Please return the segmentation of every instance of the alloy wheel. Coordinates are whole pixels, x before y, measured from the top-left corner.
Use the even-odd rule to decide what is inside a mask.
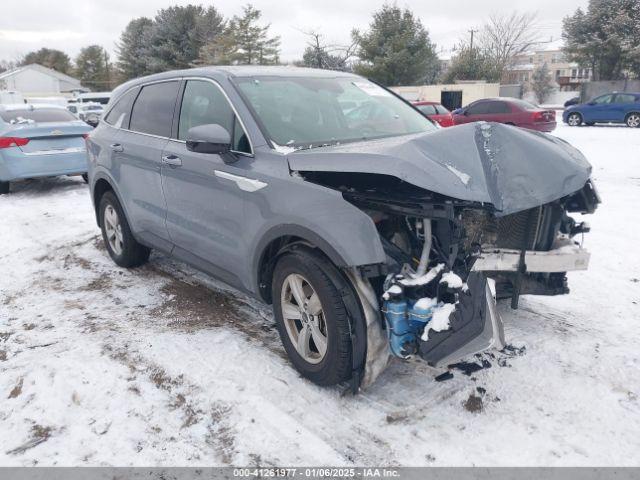
[[[318,295],[308,281],[302,275],[293,273],[285,278],[281,292],[281,307],[284,323],[288,336],[299,355],[307,362],[313,364],[318,364],[324,359],[327,350],[328,334],[323,309]]]
[[[107,240],[112,251],[117,255],[121,255],[124,248],[122,228],[118,214],[112,205],[107,205],[104,212],[104,224]]]
[[[578,126],[580,125],[582,120],[580,115],[575,113],[568,116],[568,124],[571,126]]]
[[[627,121],[627,125],[632,128],[636,128],[640,127],[640,114],[635,114],[635,113],[628,116]]]

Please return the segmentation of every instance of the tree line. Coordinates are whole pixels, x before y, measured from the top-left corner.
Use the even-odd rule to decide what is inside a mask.
[[[375,12],[367,29],[363,31],[352,30],[348,44],[335,44],[328,41],[320,30],[302,31],[308,40],[302,57],[294,65],[355,72],[385,85],[414,85],[473,80],[500,81],[519,56],[534,49],[540,42],[535,15],[517,12],[490,16],[484,24],[470,31],[470,36],[458,42],[453,56],[446,68],[438,57],[436,44],[431,41],[428,30],[411,10],[388,3]],[[262,22],[262,12],[249,4],[243,7],[241,14],[227,18],[213,6],[190,5],[161,8],[153,18],[142,17],[131,20],[116,43],[116,60],[112,62],[106,50],[98,45],[85,46],[73,60],[63,51],[45,48],[28,54],[16,64],[37,63],[77,77],[83,85],[94,90],[108,89],[128,79],[173,69],[180,69],[203,65],[280,65],[280,37],[270,34],[270,24]],[[640,0],[590,0],[586,12],[580,9],[563,20],[564,51],[568,60],[593,69],[595,79],[607,80],[640,76]],[[546,72],[535,72],[534,77],[542,85],[550,74]],[[0,70],[14,65],[0,61]]]

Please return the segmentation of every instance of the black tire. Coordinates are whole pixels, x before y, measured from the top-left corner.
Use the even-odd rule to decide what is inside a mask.
[[[101,198],[99,206],[99,221],[105,246],[109,254],[115,263],[120,267],[131,268],[139,266],[147,262],[150,254],[150,249],[137,242],[133,236],[120,202],[112,191],[107,191]],[[122,236],[122,252],[119,254],[114,251],[107,237],[107,233],[104,219],[105,211],[110,205],[116,213],[121,226]]]
[[[632,112],[627,115],[625,119],[625,123],[628,127],[633,128],[640,128],[640,112]]]
[[[273,306],[277,328],[282,342],[290,360],[298,371],[306,378],[318,385],[325,386],[334,385],[350,379],[352,375],[352,348],[349,319],[344,301],[331,277],[336,278],[341,275],[333,264],[321,256],[303,249],[281,255],[273,272],[272,292]],[[319,297],[322,308],[327,341],[326,353],[319,363],[309,363],[298,352],[287,331],[282,311],[281,296],[285,280],[291,274],[298,274],[305,278]],[[355,295],[350,290],[348,295]]]
[[[86,173],[82,174],[82,178],[87,185],[89,182],[88,175],[89,174]]]
[[[583,118],[581,114],[576,112],[572,112],[567,118],[567,124],[570,126],[578,126],[582,125],[583,121]],[[572,120],[572,116],[575,120],[575,124]]]
[[[10,191],[10,182],[8,182],[0,181],[0,195],[4,194],[8,194]]]

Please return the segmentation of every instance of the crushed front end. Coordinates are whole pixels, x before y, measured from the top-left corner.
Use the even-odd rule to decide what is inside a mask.
[[[492,347],[500,349],[504,346],[502,323],[496,308],[496,299],[509,298],[516,309],[520,295],[556,295],[568,293],[566,271],[587,269],[590,254],[582,247],[583,234],[590,230],[587,224],[573,219],[570,214],[592,214],[600,200],[590,180],[580,190],[550,203],[503,216],[489,204],[457,200],[423,190],[393,177],[367,174],[349,174],[349,187],[341,186],[337,174],[307,173],[305,179],[341,190],[345,199],[367,213],[376,225],[387,259],[384,271],[371,270],[368,275],[373,288],[382,300],[382,316],[391,354],[403,358],[417,354],[433,366],[444,366],[475,353]]]

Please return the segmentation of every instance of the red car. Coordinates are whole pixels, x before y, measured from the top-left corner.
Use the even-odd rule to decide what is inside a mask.
[[[543,109],[523,100],[511,98],[496,98],[494,99],[484,99],[476,101],[465,107],[454,111],[452,115],[453,119],[455,125],[479,121],[495,122],[513,125],[524,128],[544,132],[551,132],[557,127],[555,111]]]
[[[449,127],[454,125],[453,118],[451,112],[440,104],[436,102],[426,101],[415,101],[417,102],[412,102],[415,107],[431,120],[438,123],[442,127]]]

